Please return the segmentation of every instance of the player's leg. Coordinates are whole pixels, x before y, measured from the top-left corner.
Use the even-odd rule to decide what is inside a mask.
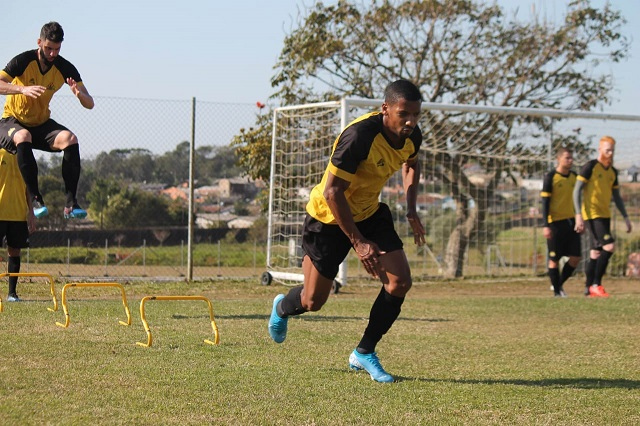
[[[368,324],[359,343],[349,358],[350,367],[355,370],[364,369],[369,373],[372,379],[381,382],[393,382],[394,378],[383,369],[376,352],[376,345],[389,330],[399,316],[404,299],[412,284],[410,268],[404,251],[402,242],[395,231],[392,217],[387,205],[381,203],[378,211],[370,218],[363,222],[358,226],[365,237],[375,242],[385,254],[379,257],[381,268],[380,279],[382,283],[381,289],[371,308]]]
[[[550,224],[552,234],[551,238],[547,239],[548,259],[548,274],[555,296],[560,296],[561,285],[560,284],[559,262],[560,256],[558,249],[558,242],[561,238],[560,231],[554,222]]]
[[[57,133],[54,138],[51,147],[55,150],[63,151],[62,170],[62,175],[65,187],[65,193],[66,199],[64,213],[64,218],[83,218],[87,215],[86,211],[79,206],[77,200],[77,191],[81,170],[81,163],[78,140],[75,134],[65,129]]]
[[[8,256],[8,264],[7,271],[10,273],[19,273],[21,266],[21,248],[25,248],[29,246],[28,238],[29,234],[27,222],[5,221],[2,224],[7,224],[5,233],[6,237]],[[9,282],[8,301],[20,301],[17,292],[18,277],[9,277],[8,282]]]
[[[610,220],[608,219],[599,218],[593,220],[593,229],[597,239],[599,252],[594,269],[594,277],[592,285],[589,287],[590,297],[608,297],[609,295],[602,285],[602,279],[606,271],[609,261],[615,249],[614,240],[610,231]]]
[[[19,169],[27,188],[33,199],[33,208],[35,216],[39,218],[48,215],[48,210],[44,203],[38,184],[38,166],[33,153],[33,137],[31,128],[26,128],[13,117],[8,117],[0,120],[0,146],[9,152],[16,155]]]
[[[268,327],[270,335],[276,343],[282,343],[286,338],[289,316],[299,315],[308,311],[317,311],[322,307],[329,297],[334,279],[338,272],[339,266],[349,252],[351,245],[349,240],[337,225],[327,225],[320,222],[307,215],[303,227],[303,233],[302,246],[304,251],[303,264],[304,284],[291,289],[286,295],[277,295],[274,299]]]
[[[589,254],[589,259],[586,263],[585,268],[585,296],[590,296],[590,289],[594,282],[595,276],[595,271],[598,257],[600,256],[601,246],[599,245],[595,227],[594,226],[594,220],[585,220],[585,228],[588,232],[591,246]]]

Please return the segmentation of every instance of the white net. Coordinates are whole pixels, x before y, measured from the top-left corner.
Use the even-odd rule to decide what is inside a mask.
[[[556,148],[566,146],[574,149],[574,171],[578,171],[587,160],[596,156],[597,141],[606,133],[617,139],[615,162],[627,208],[633,221],[637,222],[638,204],[633,182],[640,171],[639,116],[630,116],[562,111],[424,104],[421,122],[424,138],[420,158],[422,169],[418,206],[422,221],[427,230],[427,246],[422,248],[415,247],[405,216],[405,203],[400,172],[392,177],[382,192],[381,200],[391,207],[399,234],[403,240],[414,278],[421,279],[441,277],[528,276],[546,273],[546,242],[541,233],[540,193],[544,174],[554,167]],[[346,99],[341,103],[328,103],[278,109],[274,115],[274,124],[267,266],[274,278],[286,281],[299,279],[301,259],[300,238],[309,191],[321,178],[328,161],[332,145],[342,126],[363,113],[378,109],[382,101]],[[619,217],[614,215],[612,227],[618,239],[627,243],[610,269],[612,274],[623,273],[627,255],[639,245],[632,235],[625,234]],[[350,254],[346,262],[349,280],[367,277],[356,257]],[[583,242],[583,252],[589,248],[586,238]]]

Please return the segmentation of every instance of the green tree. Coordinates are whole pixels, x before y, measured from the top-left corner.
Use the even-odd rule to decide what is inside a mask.
[[[103,178],[99,178],[94,181],[92,189],[87,193],[86,197],[90,204],[89,207],[89,213],[98,217],[100,229],[103,229],[104,223],[104,212],[108,207],[109,199],[113,196],[120,192],[120,184],[113,178],[101,179]]]
[[[501,6],[470,0],[439,1],[429,0],[359,2],[343,0],[328,6],[319,2],[299,15],[293,30],[287,35],[271,81],[275,89],[273,98],[287,104],[336,99],[342,96],[381,98],[386,84],[400,78],[409,79],[420,87],[426,101],[480,105],[591,110],[609,102],[613,78],[597,66],[603,62],[617,62],[627,57],[629,45],[621,30],[625,20],[609,3],[600,9],[594,8],[589,0],[575,0],[570,3],[563,21],[557,24],[535,20],[525,21],[506,15]],[[471,120],[451,138],[449,150],[435,150],[427,156],[423,154],[424,167],[450,186],[457,206],[455,226],[448,239],[445,263],[447,276],[462,276],[464,255],[474,227],[483,226],[485,214],[503,171],[510,172],[510,164],[502,159],[523,148],[508,145],[511,130],[522,118],[513,117],[491,122],[480,116],[476,121]],[[268,181],[267,155],[270,142],[270,123],[259,116],[255,128],[240,133],[235,140],[241,164],[251,177],[261,177]],[[464,152],[487,153],[482,168],[494,171],[493,178],[481,185],[474,185],[461,170],[471,161],[477,161],[477,156],[460,154],[453,158],[447,152]],[[429,136],[451,127],[452,113],[435,114],[427,111],[423,120],[430,123],[430,128],[424,128],[426,152],[436,141]],[[546,130],[553,124],[550,120],[532,118],[530,123]],[[479,134],[489,135],[482,145],[474,136]]]
[[[125,188],[109,198],[107,207],[104,211],[104,221],[105,227],[111,229],[134,228],[179,225],[178,218],[171,214],[170,203],[165,197],[156,195],[136,188]]]

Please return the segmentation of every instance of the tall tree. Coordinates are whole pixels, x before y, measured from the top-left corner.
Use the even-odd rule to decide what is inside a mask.
[[[344,96],[381,98],[386,84],[400,78],[409,79],[421,88],[426,101],[480,105],[591,110],[609,103],[612,76],[599,71],[598,65],[604,61],[618,62],[627,56],[629,44],[621,31],[626,20],[609,3],[600,9],[594,8],[589,0],[574,0],[569,4],[563,22],[551,23],[533,19],[524,21],[507,15],[500,6],[471,0],[373,0],[368,3],[342,0],[336,4],[327,6],[319,2],[298,17],[297,25],[285,39],[272,82],[275,92],[273,97],[286,104],[335,99]],[[448,150],[439,149],[434,134],[453,126],[455,114],[425,112],[425,118],[425,163],[438,178],[449,183],[456,203],[456,225],[449,239],[445,260],[447,276],[463,276],[463,260],[473,228],[484,223],[484,215],[508,161],[501,160],[523,147],[509,146],[511,129],[523,119],[515,117],[490,122],[480,116],[474,121],[469,122],[448,141]],[[239,134],[234,142],[239,148],[240,161],[252,176],[268,173],[261,165],[242,155],[267,152],[270,141],[260,129]],[[474,184],[461,170],[477,158],[466,153],[485,153],[482,167],[493,172],[482,185]],[[549,120],[530,118],[533,124],[545,130],[551,125]],[[478,144],[477,133],[489,135],[485,143]],[[458,153],[453,159],[448,152]]]

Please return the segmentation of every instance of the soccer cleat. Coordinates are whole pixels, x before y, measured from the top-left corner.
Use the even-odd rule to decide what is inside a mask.
[[[385,371],[381,365],[376,353],[375,352],[368,354],[361,354],[354,350],[349,357],[349,367],[355,371],[364,370],[368,372],[372,380],[385,383],[390,383],[395,381],[393,377]]]
[[[609,294],[607,293],[602,285],[592,285],[589,289],[589,297],[605,297],[603,298],[609,297]]]
[[[34,215],[36,218],[40,218],[44,217],[48,215],[48,209],[43,202],[33,198],[32,203],[33,211]]]
[[[64,210],[64,217],[65,219],[69,219],[73,218],[82,219],[86,217],[87,216],[87,212],[76,204],[75,204],[71,207],[65,207]]]
[[[567,298],[568,297],[567,293],[563,290],[558,291],[560,292],[554,294],[555,297]]]
[[[278,294],[274,299],[271,315],[269,321],[268,328],[270,336],[276,343],[282,343],[286,339],[288,318],[281,318],[277,313],[277,305],[286,297],[282,294]]]
[[[16,295],[18,294],[13,293],[8,295],[7,300],[9,302],[19,302],[22,300]]]

